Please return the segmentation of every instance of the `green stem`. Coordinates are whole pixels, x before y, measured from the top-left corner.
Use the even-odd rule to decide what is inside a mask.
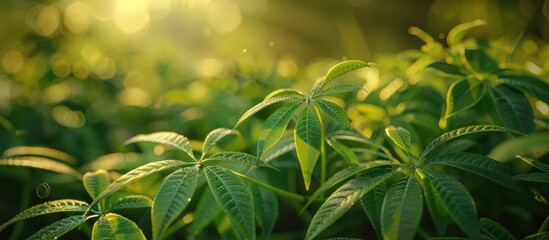
[[[233,171],[232,172],[241,178],[247,181],[257,185],[271,191],[276,194],[291,200],[302,202],[306,201],[306,197],[290,192],[272,186],[268,184],[262,182],[243,174]]]
[[[538,233],[541,233],[547,231],[549,228],[549,215],[548,215],[540,227],[538,231]]]

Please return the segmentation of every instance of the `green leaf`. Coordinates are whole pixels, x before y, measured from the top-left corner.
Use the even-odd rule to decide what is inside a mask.
[[[256,157],[252,155],[246,153],[240,152],[221,152],[208,157],[201,163],[209,167],[213,163],[234,163],[234,164],[250,166],[275,168],[270,165],[260,160]]]
[[[538,169],[547,173],[549,173],[549,165],[543,163],[539,161],[537,161],[527,157],[517,155],[516,157],[528,164]]]
[[[498,65],[496,61],[491,58],[481,49],[465,49],[462,51],[460,51],[461,60],[469,71],[480,73],[484,73],[484,74],[493,72],[497,69]]]
[[[50,158],[59,160],[73,165],[78,163],[78,160],[72,156],[64,152],[55,149],[42,147],[19,146],[13,147],[5,150],[2,156],[6,158],[10,157],[23,156],[36,156]]]
[[[497,161],[478,154],[461,152],[463,153],[454,153],[446,154],[427,159],[422,166],[437,165],[444,165],[453,167],[473,173],[506,187],[513,190],[520,191],[518,185],[509,177],[509,167]]]
[[[369,146],[372,146],[384,152],[387,158],[390,158],[391,154],[389,150],[382,145],[378,143],[373,140],[351,131],[345,130],[341,130],[339,131],[333,132],[329,137],[334,139],[352,141],[359,143],[365,144]]]
[[[88,203],[79,200],[67,199],[58,200],[46,202],[33,206],[21,212],[0,226],[0,231],[1,231],[11,224],[18,221],[42,215],[59,212],[85,212],[89,206]]]
[[[254,203],[254,209],[255,217],[258,223],[262,229],[262,239],[269,239],[272,231],[276,223],[278,217],[279,209],[278,201],[275,194],[272,192],[263,188],[261,188],[256,185],[252,184],[251,189],[252,194]],[[254,178],[265,181],[266,177],[257,176]]]
[[[201,159],[203,159],[205,156],[214,145],[220,140],[226,136],[232,134],[236,135],[237,133],[238,135],[238,131],[234,129],[223,128],[219,128],[210,132],[206,137],[203,146]]]
[[[153,200],[147,196],[141,195],[130,195],[118,199],[109,206],[108,211],[114,211],[123,209],[140,208],[148,208],[152,206],[153,202]]]
[[[448,91],[446,101],[446,107],[445,118],[449,118],[454,115],[464,111],[474,106],[481,100],[484,95],[486,91],[486,85],[482,82],[477,80],[469,79],[464,79],[454,83]]]
[[[218,205],[215,199],[212,194],[212,191],[205,189],[201,196],[198,200],[198,204],[193,214],[194,217],[190,227],[190,232],[194,235],[199,235],[206,226],[207,226],[222,213],[222,209]]]
[[[441,135],[435,139],[426,147],[421,156],[420,159],[422,159],[429,153],[434,149],[440,145],[450,140],[466,135],[475,133],[488,132],[506,132],[511,133],[517,135],[525,135],[519,132],[518,131],[503,127],[491,125],[474,125],[470,126],[464,127],[447,132]]]
[[[432,68],[447,74],[457,76],[462,76],[466,75],[463,70],[455,65],[452,65],[445,62],[443,61],[438,60],[434,61],[425,66],[427,68]]]
[[[266,152],[261,156],[260,157],[261,161],[268,163],[269,162],[274,159],[292,151],[295,149],[294,136],[289,136],[291,137],[287,137],[283,138],[276,143],[270,150]]]
[[[490,87],[496,109],[501,119],[506,126],[526,133],[530,133],[534,131],[535,125],[533,121],[534,117],[534,113],[526,96],[519,92],[513,89],[511,89],[505,86],[500,85]]]
[[[369,161],[361,163],[357,165],[353,165],[346,168],[336,173],[332,176],[322,185],[309,197],[307,202],[302,209],[302,211],[315,200],[326,191],[353,176],[361,174],[368,174],[370,169],[373,171],[374,168],[385,166],[384,169],[393,169],[389,166],[395,164],[391,162],[383,160],[377,160],[373,161]]]
[[[87,220],[86,216],[82,215],[76,215],[78,216],[73,216],[62,219],[56,222],[41,229],[28,238],[26,239],[31,240],[56,239],[61,236],[75,228]]]
[[[137,142],[150,142],[163,144],[172,146],[177,148],[181,150],[187,154],[191,159],[195,160],[189,140],[184,136],[174,132],[155,132],[157,133],[145,134],[141,134],[131,138],[126,141],[125,144],[129,144]]]
[[[84,174],[83,177],[83,184],[87,192],[90,196],[93,200],[94,199],[111,183],[110,178],[107,171],[102,169],[94,172],[89,172]]]
[[[274,91],[270,93],[265,97],[263,101],[266,101],[275,97],[286,96],[290,95],[295,97],[305,99],[305,95],[299,91],[293,89],[287,88],[282,88],[284,89],[279,89]]]
[[[285,96],[273,97],[258,104],[246,111],[241,117],[235,125],[236,129],[240,124],[251,116],[263,109],[273,104],[285,101],[298,100],[303,100],[301,101],[305,100],[292,95],[287,95]]]
[[[320,98],[318,98],[314,100],[314,101],[319,108],[331,119],[335,121],[347,129],[351,130],[351,125],[346,112],[344,109],[335,103],[331,101]]]
[[[152,225],[153,239],[160,239],[163,233],[166,229],[188,205],[195,190],[199,174],[198,175],[199,167],[187,167],[176,171],[169,175],[163,182],[154,199],[154,202],[151,210],[152,214]]]
[[[125,239],[140,240],[138,239],[147,240],[141,229],[132,221],[124,217],[117,214],[112,213],[108,213],[100,218],[93,226],[92,235],[92,239],[111,240]]]
[[[331,82],[331,81],[347,72],[359,69],[365,67],[377,67],[376,65],[372,63],[368,63],[358,60],[349,60],[340,63],[331,68],[328,72],[325,78],[318,83],[313,89],[312,93],[313,97],[317,91],[322,89],[325,86]]]
[[[380,184],[365,194],[361,201],[362,206],[367,216],[372,224],[374,229],[376,232],[378,239],[382,239],[381,224],[381,211],[384,197],[387,191],[386,184]]]
[[[505,75],[501,74],[503,75],[498,75],[498,82],[505,84],[530,95],[548,104],[549,104],[549,84],[546,83],[532,76],[526,75]]]
[[[529,235],[521,239],[524,240],[547,240],[549,237],[549,231],[545,231],[547,232],[536,233],[536,234]]]
[[[508,139],[500,144],[492,148],[490,152],[487,156],[500,162],[508,162],[515,159],[515,156],[520,155],[531,155],[534,153],[545,153],[549,151],[549,149],[547,146],[547,142],[549,142],[549,132],[539,132],[539,131],[529,135]]]
[[[451,29],[448,34],[447,39],[446,39],[449,46],[453,46],[459,44],[462,40],[465,35],[472,29],[479,26],[486,25],[486,21],[478,19],[471,22],[463,23]]]
[[[422,186],[424,195],[430,215],[433,223],[437,231],[438,235],[442,236],[446,235],[446,230],[448,225],[449,219],[445,209],[444,204],[441,199],[441,198],[437,196],[437,191],[434,187],[431,180],[428,178],[424,178],[422,182],[423,184]]]
[[[286,128],[289,123],[294,112],[299,107],[300,103],[294,104],[286,105],[278,109],[269,116],[265,122],[259,134],[258,140],[257,151],[257,155],[261,156],[278,142],[282,136]]]
[[[351,180],[345,183],[334,192],[328,198],[321,206],[313,218],[307,231],[305,239],[313,239],[337,220],[345,213],[368,192],[376,186],[390,177],[396,172],[392,169],[377,169],[367,173]]]
[[[395,182],[389,189],[384,199],[381,214],[381,226],[382,234],[384,239],[412,239],[414,237],[422,215],[423,207],[421,187],[414,177],[407,177]]]
[[[39,157],[29,156],[27,157],[22,157],[12,158],[0,159],[0,166],[9,166],[24,167],[35,168],[49,171],[58,173],[70,175],[78,178],[82,177],[80,173],[73,168],[63,163],[53,160],[47,158]]]
[[[482,232],[486,234],[490,237],[497,240],[515,240],[515,237],[508,231],[502,226],[498,223],[490,219],[486,218],[481,218],[480,221],[480,225]]]
[[[155,173],[160,171],[175,167],[180,167],[188,165],[192,165],[192,163],[187,163],[182,161],[176,160],[163,160],[161,161],[153,162],[143,166],[137,168],[123,175],[116,180],[111,184],[90,204],[90,208],[96,204],[99,201],[103,199],[113,193],[124,187],[128,184],[137,180]]]
[[[411,138],[410,134],[406,129],[399,127],[390,126],[384,129],[386,134],[393,142],[396,145],[407,153],[410,153]]]
[[[536,182],[549,183],[549,173],[529,173],[527,174],[523,174],[512,176],[512,180],[523,181]]]
[[[349,148],[342,143],[336,140],[336,138],[327,138],[326,140],[329,145],[341,156],[348,162],[351,164],[357,164],[359,163],[358,158],[354,152]]]
[[[365,89],[361,86],[352,84],[339,84],[337,85],[331,86],[321,90],[312,95],[312,98],[316,99],[316,98],[324,96],[339,94],[343,93],[356,92],[360,91]]]
[[[477,213],[474,201],[465,187],[461,183],[450,176],[440,172],[434,171],[423,171],[429,177],[425,179],[425,182],[429,184],[434,193],[434,197],[437,198],[444,208],[449,217],[470,237],[476,239],[480,239],[480,227],[478,221]]]
[[[296,147],[297,154],[301,169],[306,190],[309,189],[312,174],[316,163],[320,154],[320,148],[322,139],[321,134],[322,129],[317,115],[311,106],[309,106],[299,115],[294,132],[294,140]]]
[[[209,186],[217,203],[229,217],[238,234],[239,238],[251,239],[255,239],[255,221],[253,203],[253,198],[250,190],[244,181],[229,171],[219,167],[204,167]]]

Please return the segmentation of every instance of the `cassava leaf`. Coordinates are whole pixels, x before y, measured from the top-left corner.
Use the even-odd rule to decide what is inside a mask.
[[[449,217],[445,209],[444,204],[441,199],[437,194],[437,189],[433,186],[431,178],[424,178],[422,182],[423,184],[422,186],[425,199],[432,221],[437,231],[438,235],[442,236],[446,235],[446,231],[449,221]]]
[[[445,118],[449,118],[454,115],[464,111],[474,106],[481,100],[485,93],[486,85],[482,82],[477,80],[469,79],[463,79],[456,82],[449,88],[446,100],[446,107]]]
[[[195,235],[199,235],[206,226],[207,226],[223,212],[216,202],[216,200],[213,196],[211,191],[207,189],[207,187],[203,192],[198,200],[198,204],[193,214],[195,216],[200,216],[194,218],[191,224],[190,229],[191,234]]]
[[[533,121],[534,117],[534,113],[526,96],[515,90],[502,85],[497,86],[492,86],[490,89],[498,115],[506,126],[526,133],[530,133],[534,131],[535,125]]]
[[[424,67],[428,68],[432,68],[450,75],[458,76],[462,76],[466,75],[463,70],[455,65],[449,64],[443,61],[437,60],[430,63],[426,66]]]
[[[518,185],[511,179],[509,174],[510,170],[509,167],[497,161],[478,154],[461,152],[463,153],[455,153],[445,154],[427,159],[422,166],[437,165],[444,165],[453,167],[473,173],[506,187],[513,190],[519,191]]]
[[[337,220],[344,214],[369,191],[379,184],[387,179],[395,173],[394,169],[377,169],[362,175],[361,175],[345,183],[329,196],[327,200],[322,204],[320,208],[314,216],[308,229],[305,239],[313,239]]]
[[[181,150],[187,154],[191,159],[195,160],[190,143],[187,137],[174,132],[157,132],[149,134],[141,134],[131,138],[126,141],[125,144],[129,144],[137,142],[150,142],[163,144],[172,146],[177,148]]]
[[[512,176],[512,180],[523,181],[536,182],[549,183],[549,173],[529,173],[527,174],[523,174]]]
[[[201,162],[208,167],[212,163],[232,163],[240,165],[254,166],[259,167],[264,167],[275,168],[270,165],[260,160],[256,157],[246,153],[240,152],[221,152],[208,157]]]
[[[279,141],[287,127],[295,110],[299,107],[300,103],[295,104],[291,104],[283,106],[275,111],[268,117],[263,126],[259,134],[257,148],[257,153],[260,157],[262,155],[272,147]]]
[[[262,231],[262,239],[269,239],[272,231],[276,223],[278,216],[279,212],[279,208],[278,201],[274,193],[270,191],[253,184],[252,183],[251,188],[254,204],[254,211],[256,220],[261,227]],[[259,171],[255,171],[254,177],[259,180],[263,181],[267,180],[266,176],[260,175],[256,173]]]
[[[328,84],[333,80],[338,77],[350,71],[356,70],[365,67],[374,67],[378,68],[375,64],[371,63],[367,63],[359,60],[349,60],[340,63],[331,68],[328,72],[325,78],[319,82],[320,83],[313,88],[312,95],[315,95],[316,92],[321,89]]]
[[[163,233],[167,228],[186,207],[189,203],[195,190],[199,176],[198,172],[199,168],[195,166],[180,169],[169,175],[163,182],[154,199],[154,202],[151,210],[152,218],[152,225],[153,239],[160,239]]]
[[[346,112],[344,109],[335,103],[326,99],[318,98],[314,100],[314,101],[319,108],[331,119],[335,121],[347,129],[351,130],[351,125]]]
[[[89,172],[84,174],[83,177],[83,184],[86,190],[92,199],[95,199],[111,182],[107,171],[102,169],[94,172]]]
[[[421,156],[420,160],[422,159],[434,149],[440,145],[446,142],[456,138],[462,136],[475,133],[488,132],[506,132],[511,133],[517,135],[524,135],[524,134],[515,130],[503,127],[491,125],[475,125],[471,126],[464,127],[447,132],[441,135],[435,139],[426,147]]]
[[[294,140],[296,147],[297,154],[303,177],[306,190],[309,189],[312,174],[316,163],[320,154],[320,148],[322,139],[321,134],[322,129],[317,115],[312,107],[308,106],[300,115],[297,121],[294,133]]]
[[[381,226],[382,234],[384,239],[413,239],[420,221],[422,215],[423,205],[422,191],[420,185],[414,177],[407,177],[395,182],[388,190],[383,202],[381,214]]]
[[[36,156],[50,158],[60,160],[74,165],[78,163],[78,160],[72,156],[64,152],[55,149],[43,147],[19,146],[14,147],[4,150],[3,157],[7,158],[11,157],[22,156]]]
[[[497,79],[499,82],[512,87],[516,89],[532,96],[548,104],[549,104],[549,84],[546,83],[532,76],[526,75],[506,74],[498,75]]]
[[[325,96],[338,94],[343,93],[357,92],[365,89],[361,86],[352,84],[338,84],[336,85],[330,86],[323,89],[315,93],[312,97],[314,99]]]
[[[478,19],[473,21],[461,24],[456,26],[450,30],[446,39],[449,46],[453,46],[459,44],[467,33],[472,29],[479,26],[486,25],[486,21]]]
[[[153,200],[147,196],[141,195],[130,195],[118,199],[111,204],[109,206],[108,211],[114,211],[123,209],[140,208],[148,208],[152,206]]]
[[[381,211],[384,197],[387,191],[386,185],[384,183],[380,183],[375,187],[371,190],[365,194],[361,201],[362,206],[373,227],[376,232],[378,239],[382,239],[381,224]]]
[[[299,100],[304,101],[304,99],[296,97],[297,96],[291,95],[284,95],[286,96],[281,96],[273,97],[258,104],[246,111],[237,122],[234,127],[237,128],[240,124],[251,116],[263,109],[273,104],[281,102],[295,100]]]
[[[477,213],[474,201],[465,187],[459,182],[452,177],[443,173],[435,171],[429,171],[423,171],[429,178],[424,180],[429,183],[434,194],[434,197],[437,198],[442,205],[448,215],[462,230],[465,233],[470,237],[476,239],[480,239],[480,227],[478,221]]]
[[[21,212],[0,226],[0,232],[4,229],[9,225],[15,222],[26,219],[42,215],[47,214],[59,212],[85,212],[89,206],[86,202],[78,200],[68,199],[64,199],[62,200],[58,200],[46,202],[33,206]]]
[[[546,164],[542,162],[523,156],[521,156],[517,155],[516,157],[528,164],[546,173],[549,173],[549,165]]]
[[[327,138],[326,140],[329,145],[341,156],[348,162],[351,164],[357,164],[359,163],[358,158],[354,152],[348,147],[334,138]]]
[[[480,226],[483,233],[487,235],[493,239],[500,240],[515,240],[515,237],[506,229],[498,223],[490,219],[486,218],[481,218],[480,221]]]
[[[58,173],[70,175],[79,178],[83,177],[80,173],[73,168],[61,162],[41,157],[27,156],[25,157],[20,157],[12,158],[0,159],[0,166],[9,166],[24,167],[35,168],[49,171]]]
[[[251,239],[255,239],[255,222],[252,193],[244,181],[229,171],[219,167],[213,166],[204,168],[209,186],[217,203],[223,210],[227,214],[240,238]]]
[[[261,161],[267,163],[274,159],[294,150],[295,149],[294,136],[289,136],[291,137],[287,137],[283,138],[276,143],[270,150],[266,152],[261,156],[260,157]]]
[[[111,240],[125,239],[140,240],[147,240],[141,229],[132,221],[124,217],[113,213],[109,213],[97,219],[99,220],[94,224],[92,231],[92,239]]]
[[[471,72],[475,72],[483,74],[489,74],[495,71],[498,66],[497,62],[490,57],[481,49],[463,49],[460,52],[460,57],[462,62],[467,69]]]
[[[153,162],[137,168],[123,175],[116,180],[112,183],[90,204],[90,208],[96,204],[97,202],[101,200],[132,182],[160,171],[175,167],[182,167],[187,165],[191,165],[194,163],[189,163],[177,160],[163,160],[161,161]]]
[[[82,215],[76,215],[78,216],[73,216],[62,219],[47,226],[41,229],[35,233],[31,236],[26,239],[30,240],[37,240],[52,239],[56,239],[61,236],[75,228],[87,220],[86,216]]]
[[[296,96],[294,97],[305,99],[305,95],[299,91],[293,89],[287,88],[282,88],[284,89],[279,89],[274,91],[270,93],[265,97],[263,101],[266,101],[271,99],[275,97],[286,96],[290,95],[291,96]]]
[[[238,134],[238,131],[234,129],[223,128],[219,128],[212,131],[206,136],[203,146],[201,159],[203,159],[205,156],[209,151],[217,142],[223,138],[228,135],[234,134]]]
[[[522,240],[547,240],[549,237],[549,231],[545,231],[547,232],[542,232],[526,236],[527,237],[522,238]]]
[[[386,134],[393,142],[396,145],[407,153],[410,153],[411,138],[410,133],[406,129],[399,127],[390,126],[384,129]]]

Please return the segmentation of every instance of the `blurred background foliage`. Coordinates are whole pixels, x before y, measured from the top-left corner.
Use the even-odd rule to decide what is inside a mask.
[[[379,0],[306,1],[288,0],[61,0],[41,1],[19,0],[15,1],[0,1],[0,152],[15,146],[43,146],[60,150],[75,156],[82,166],[105,154],[128,151],[123,142],[135,134],[159,131],[175,131],[193,139],[201,139],[214,128],[233,126],[244,111],[258,102],[269,92],[277,88],[292,87],[305,91],[335,63],[348,58],[376,62],[383,70],[361,70],[349,75],[348,80],[362,84],[376,96],[369,97],[364,93],[355,100],[356,106],[347,110],[355,129],[369,137],[378,137],[373,129],[381,129],[395,118],[403,124],[412,118],[424,124],[422,141],[428,141],[442,132],[439,120],[444,114],[444,93],[450,83],[432,80],[436,75],[420,72],[422,51],[435,53],[445,46],[445,35],[455,25],[483,18],[487,24],[474,29],[466,36],[487,42],[501,51],[499,60],[508,66],[524,69],[547,82],[549,77],[549,1],[537,0],[464,0],[423,0],[419,1]],[[252,152],[262,121],[249,121],[242,129],[244,136],[227,148]],[[547,118],[549,108],[544,102],[532,100],[537,116]],[[440,45],[426,44],[417,36],[418,28],[432,36]],[[404,98],[391,98],[394,94],[416,84]],[[165,150],[155,146],[153,155],[163,155]],[[421,109],[409,117],[404,109]],[[5,191],[17,193],[16,186],[6,186]],[[2,217],[13,216],[19,209],[12,209]],[[58,198],[53,187],[51,199]],[[41,181],[35,178],[31,189]],[[260,113],[258,117],[264,119],[269,115]]]

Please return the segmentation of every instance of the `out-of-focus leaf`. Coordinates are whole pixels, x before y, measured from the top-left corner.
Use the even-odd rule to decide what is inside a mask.
[[[450,88],[447,95],[446,100],[446,107],[445,118],[448,118],[452,116],[468,109],[474,106],[481,100],[485,93],[486,85],[479,81],[467,79],[463,79],[454,83]]]
[[[139,142],[150,142],[164,144],[172,146],[177,148],[181,150],[187,154],[192,160],[194,157],[190,143],[188,139],[184,136],[174,132],[155,132],[157,133],[145,134],[141,134],[136,136],[129,139],[124,143],[129,144]]]
[[[514,159],[516,155],[526,156],[531,155],[534,153],[541,153],[541,154],[549,152],[549,147],[547,143],[549,140],[549,133],[545,133],[534,133],[530,135],[510,139],[494,147],[491,151],[487,156],[493,159],[495,159],[501,162],[506,162],[510,161]]]
[[[74,165],[78,163],[77,159],[70,155],[64,152],[55,149],[43,147],[19,146],[13,147],[5,150],[2,157],[9,158],[7,157],[26,156],[34,156],[45,157],[60,160]]]
[[[83,177],[78,171],[67,165],[61,162],[41,157],[27,156],[25,157],[10,158],[4,159],[0,159],[0,166],[5,165],[3,166],[8,166],[25,167],[34,168],[46,170],[58,173],[70,175],[79,178]]]
[[[454,65],[449,64],[443,61],[438,61],[438,60],[430,63],[425,67],[428,68],[432,68],[447,74],[457,76],[464,76],[465,74],[462,69]]]
[[[492,238],[496,240],[515,240],[515,237],[506,229],[498,223],[490,219],[486,218],[481,218],[480,221],[480,225],[482,232],[486,234]]]
[[[446,39],[449,46],[453,46],[459,44],[467,33],[472,29],[479,26],[486,25],[486,21],[478,19],[473,21],[461,24],[456,26],[450,30]]]
[[[493,86],[490,88],[496,109],[504,124],[509,127],[526,133],[530,133],[534,131],[535,125],[533,121],[534,117],[533,111],[527,98],[521,93],[513,89],[501,85],[499,86]]]
[[[549,104],[549,84],[546,83],[532,76],[527,75],[505,74],[498,75],[497,80],[501,83],[505,84],[525,93],[537,98],[545,103]]]

